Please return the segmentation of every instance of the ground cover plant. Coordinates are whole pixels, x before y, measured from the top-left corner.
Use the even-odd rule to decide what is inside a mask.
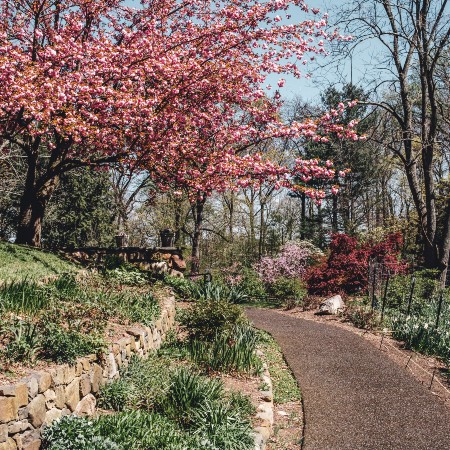
[[[259,331],[260,341],[260,347],[263,352],[265,361],[267,362],[273,385],[274,402],[281,404],[288,402],[297,401],[301,401],[301,393],[298,385],[292,373],[285,360],[278,344],[269,333],[263,331]]]

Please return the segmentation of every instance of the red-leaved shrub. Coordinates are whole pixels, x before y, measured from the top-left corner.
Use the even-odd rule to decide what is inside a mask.
[[[375,259],[386,266],[393,273],[403,273],[407,267],[406,263],[400,259],[400,250],[402,246],[402,236],[399,232],[386,235],[382,242],[376,244],[371,242],[363,243],[358,242],[357,238],[342,234],[333,234],[329,249],[329,256],[319,265],[311,268],[307,278],[308,292],[312,295],[328,295],[342,292],[348,294],[356,293],[366,288],[368,283],[368,267],[370,259]]]

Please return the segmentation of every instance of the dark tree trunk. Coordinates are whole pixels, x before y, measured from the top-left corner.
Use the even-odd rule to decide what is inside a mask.
[[[42,222],[43,222],[46,207],[59,181],[57,176],[46,182],[42,187],[36,186],[27,186],[22,197],[20,207],[17,231],[15,243],[19,244],[23,244],[37,247],[41,247]]]
[[[332,200],[332,232],[337,234],[338,230],[338,200],[337,195],[333,195]]]
[[[206,201],[206,194],[200,194],[200,196],[192,207],[193,216],[194,220],[194,231],[192,237],[192,249],[191,256],[192,260],[191,265],[191,274],[194,275],[200,273],[200,244],[203,221],[204,206]]]
[[[306,238],[306,195],[303,193],[301,193],[301,222],[300,237],[302,241]]]
[[[259,235],[258,252],[258,258],[260,261],[264,254],[265,250],[265,227],[266,229],[264,213],[265,207],[265,203],[261,203],[260,208],[260,231]]]
[[[27,153],[27,162],[28,164],[24,190],[20,204],[19,214],[16,237],[16,243],[39,247],[41,246],[41,237],[42,223],[44,216],[46,206],[59,181],[59,177],[55,176],[46,178],[42,177],[38,177],[37,172],[38,168],[37,163],[37,152],[30,148]],[[35,144],[38,146],[39,142]]]
[[[181,203],[182,202],[177,199],[175,201],[174,219],[175,225],[175,238],[174,243],[178,246],[180,246],[181,230]]]

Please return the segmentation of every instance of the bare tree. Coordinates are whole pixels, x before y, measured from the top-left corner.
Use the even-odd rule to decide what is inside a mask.
[[[372,103],[385,113],[393,127],[389,141],[384,143],[401,161],[419,220],[419,226],[423,244],[423,262],[426,267],[441,270],[441,280],[445,281],[449,258],[450,242],[450,197],[441,202],[444,212],[438,216],[437,205],[439,198],[438,182],[440,161],[443,148],[441,144],[442,132],[448,133],[442,125],[443,117],[440,110],[441,86],[439,82],[439,67],[449,45],[450,31],[448,0],[374,0],[370,2],[354,0],[349,7],[342,8],[340,22],[356,39],[346,47],[350,53],[364,41],[372,42],[380,56],[373,66],[377,71],[374,79],[374,93]]]

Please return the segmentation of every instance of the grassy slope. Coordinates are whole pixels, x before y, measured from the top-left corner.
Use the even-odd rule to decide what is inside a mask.
[[[4,242],[0,242],[0,281],[12,281],[26,278],[36,280],[44,279],[43,278],[68,272],[74,272],[78,270],[78,266],[70,262],[65,260],[54,254],[37,249]]]

